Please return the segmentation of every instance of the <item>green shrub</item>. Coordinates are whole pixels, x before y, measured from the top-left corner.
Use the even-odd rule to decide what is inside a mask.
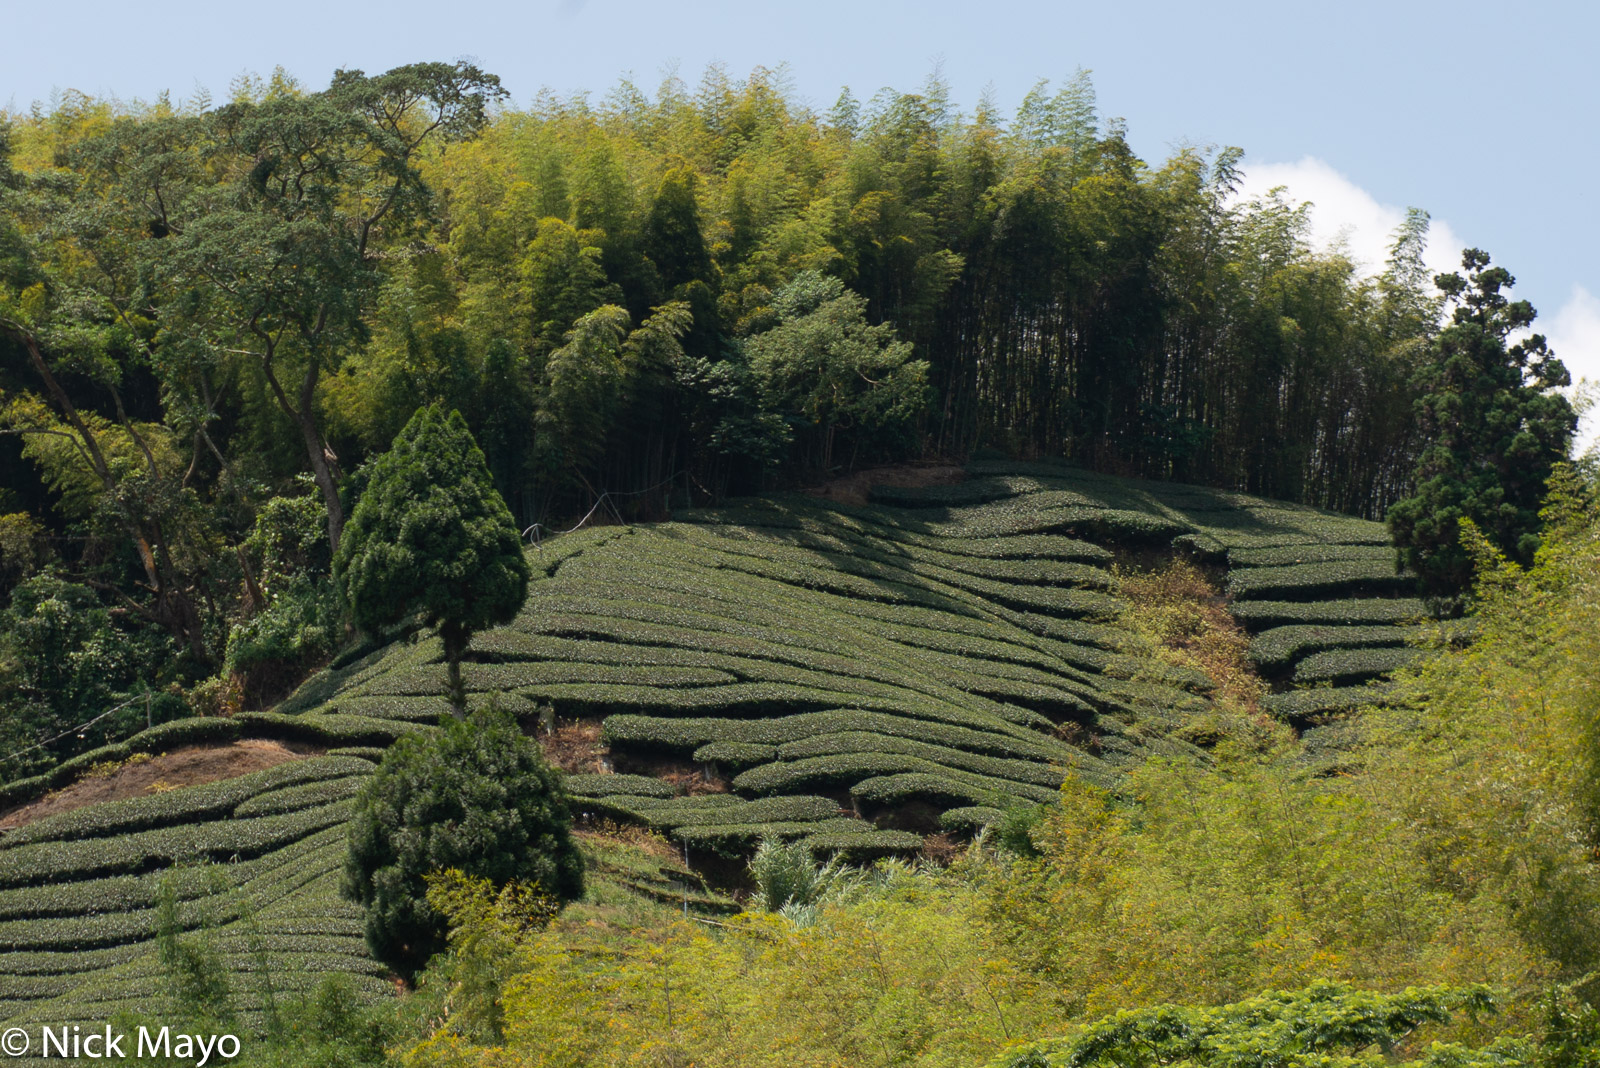
[[[1305,684],[1326,681],[1344,685],[1364,681],[1384,675],[1410,663],[1423,653],[1420,649],[1402,647],[1371,649],[1338,649],[1315,654],[1300,662],[1296,668],[1294,679],[1296,683]]]
[[[975,834],[982,828],[996,824],[1005,818],[1005,811],[996,807],[978,805],[948,809],[940,815],[940,827],[953,833],[969,835]]]
[[[911,832],[899,830],[874,830],[863,833],[833,832],[811,835],[801,839],[801,845],[813,854],[828,855],[852,864],[861,864],[886,857],[915,852],[921,849],[923,840],[921,836]]]
[[[41,819],[7,832],[0,832],[0,854],[31,842],[77,840],[128,834],[179,824],[226,818],[235,808],[262,794],[291,786],[370,772],[370,765],[349,758],[321,757],[289,762],[232,779],[178,789],[157,794],[97,804]]]
[[[1225,592],[1237,599],[1312,600],[1357,593],[1376,595],[1395,595],[1416,590],[1415,576],[1396,574],[1392,560],[1375,559],[1363,560],[1358,559],[1239,569],[1229,572]]]
[[[575,797],[601,797],[619,795],[665,798],[676,796],[679,791],[670,784],[652,777],[624,774],[577,774],[564,776],[564,785],[568,793]]]
[[[691,797],[678,799],[673,803],[644,810],[643,815],[652,826],[667,828],[702,826],[733,823],[746,824],[781,822],[788,823],[829,820],[841,816],[837,801],[813,796],[785,796],[704,807],[695,804],[702,799]]]
[[[777,759],[777,750],[773,746],[741,741],[713,741],[699,747],[693,752],[693,759],[698,762],[719,764],[734,769],[747,768]]]
[[[798,842],[785,842],[774,837],[761,842],[748,865],[748,875],[754,886],[753,902],[767,912],[778,912],[788,907],[818,904],[831,893],[836,891],[850,879],[850,874],[836,862],[818,866],[811,851]]]
[[[694,849],[706,849],[724,856],[748,856],[764,840],[771,838],[785,839],[804,838],[825,834],[830,835],[870,834],[876,829],[873,825],[860,820],[841,817],[833,820],[794,822],[776,822],[749,824],[724,824],[684,826],[671,832],[673,838]]]
[[[1249,648],[1249,656],[1262,670],[1270,671],[1288,667],[1295,661],[1311,653],[1340,648],[1397,646],[1414,642],[1425,635],[1425,629],[1417,626],[1340,626],[1292,625],[1265,630],[1252,639]]]
[[[583,892],[582,857],[569,835],[570,819],[557,772],[545,760],[537,744],[524,736],[508,716],[475,711],[466,720],[448,719],[440,731],[403,738],[391,748],[358,799],[350,825],[350,853],[342,890],[366,909],[365,933],[373,955],[409,975],[444,945],[444,920],[428,905],[424,877],[435,870],[456,869],[503,884],[513,878],[537,884],[544,893],[559,901],[572,901]]]
[[[344,637],[343,607],[338,590],[328,575],[315,576],[298,575],[285,579],[281,588],[272,591],[266,608],[230,629],[223,666],[227,672],[244,678],[247,693],[279,696],[299,681],[311,666],[330,655]]]
[[[986,775],[1055,788],[1060,786],[1066,773],[1059,768],[1037,762],[970,754],[954,748],[930,744],[896,736],[862,731],[850,731],[816,736],[784,744],[776,749],[777,757],[787,761],[843,753],[900,753]]]
[[[358,773],[341,778],[325,780],[276,790],[253,797],[236,808],[234,814],[238,819],[295,811],[355,797],[364,783],[367,774]]]
[[[1416,598],[1366,598],[1311,601],[1306,602],[1254,600],[1237,602],[1229,606],[1231,614],[1248,628],[1255,630],[1291,624],[1357,625],[1362,624],[1395,624],[1427,619],[1429,613],[1424,603]]]
[[[365,760],[375,764],[380,761],[386,749],[382,747],[368,746],[349,746],[329,749],[327,755],[332,756],[349,756]]]
[[[1392,573],[1395,555],[1391,547],[1379,544],[1342,545],[1338,544],[1312,543],[1277,547],[1233,548],[1228,553],[1228,561],[1234,568],[1249,568],[1322,563],[1342,561],[1388,562]]]
[[[1375,683],[1361,686],[1333,687],[1320,686],[1269,695],[1264,702],[1266,709],[1274,715],[1287,719],[1299,719],[1345,712],[1359,708],[1381,704],[1388,689],[1385,685]]]
[[[787,793],[800,789],[857,784],[865,780],[908,774],[924,775],[962,785],[969,792],[963,796],[979,798],[962,804],[983,804],[996,795],[1047,801],[1056,797],[1056,791],[1048,788],[961,771],[919,757],[884,753],[847,753],[765,765],[743,773],[734,779],[733,786],[740,791],[761,794]]]
[[[968,783],[953,780],[937,774],[910,772],[872,777],[855,783],[851,788],[852,796],[862,803],[885,806],[897,806],[913,801],[922,801],[948,807],[996,806],[1017,795],[1006,789],[987,789]]]
[[[820,735],[858,731],[868,731],[993,756],[1049,762],[1067,762],[1077,758],[1077,751],[1052,738],[1030,732],[1016,734],[984,731],[956,725],[885,713],[856,710],[834,710],[760,719],[733,719],[690,717],[655,717],[621,714],[608,717],[602,727],[602,738],[619,750],[690,754],[701,746],[714,741],[744,742],[777,746]]]
[[[116,837],[26,844],[5,851],[6,863],[0,867],[0,887],[27,885],[37,881],[99,877],[148,870],[154,867],[211,860],[222,861],[247,860],[283,847],[313,833],[344,822],[350,813],[347,804],[338,803],[292,813],[248,819],[230,819],[164,828]]]

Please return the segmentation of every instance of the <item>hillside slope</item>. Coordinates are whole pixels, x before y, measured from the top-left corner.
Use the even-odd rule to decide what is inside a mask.
[[[1187,717],[1205,712],[1212,682],[1197,672],[1163,665],[1120,622],[1113,564],[1147,565],[1178,552],[1203,562],[1224,582],[1231,612],[1253,632],[1252,655],[1276,688],[1268,707],[1302,726],[1377,696],[1365,683],[1409,659],[1424,609],[1395,570],[1381,525],[1230,493],[1018,464],[974,465],[963,483],[923,489],[880,489],[866,508],[796,496],[754,500],[656,525],[579,531],[530,552],[536,576],[519,618],[475,639],[464,672],[472,703],[498,702],[544,734],[588,820],[638,823],[665,834],[701,870],[728,878],[760,836],[800,837],[819,850],[860,858],[917,850],[928,832],[968,833],[1010,804],[1049,801],[1067,773],[1112,786],[1121,768],[1151,753],[1201,753],[1172,736]],[[335,893],[347,805],[388,739],[447,713],[438,640],[415,635],[316,677],[274,714],[200,726],[237,735],[324,737],[328,752],[243,777],[83,808],[0,834],[0,1022],[101,1021],[111,1010],[148,1008],[158,974],[157,930],[211,930],[247,1010],[260,1008],[259,972],[278,976],[279,990],[303,989],[328,970],[353,973],[373,997],[386,986],[361,944],[359,915]],[[639,884],[646,897],[674,892]]]

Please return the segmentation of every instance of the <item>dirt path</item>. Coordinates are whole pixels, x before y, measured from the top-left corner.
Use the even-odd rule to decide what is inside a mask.
[[[40,818],[102,802],[133,797],[235,777],[323,752],[318,747],[268,740],[248,739],[224,745],[192,746],[144,759],[137,756],[105,774],[89,775],[0,816],[0,830],[22,826]]]
[[[930,463],[907,463],[863,470],[805,489],[804,493],[824,499],[852,505],[867,505],[870,489],[875,486],[888,486],[908,488],[955,484],[963,480],[965,474],[963,468],[952,464]]]

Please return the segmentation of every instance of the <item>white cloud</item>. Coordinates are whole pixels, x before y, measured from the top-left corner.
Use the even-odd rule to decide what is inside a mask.
[[[1543,329],[1551,348],[1567,367],[1576,385],[1586,379],[1590,384],[1590,396],[1594,397],[1600,388],[1600,299],[1580,285],[1574,285],[1568,300],[1546,323],[1536,324],[1535,329]],[[1581,453],[1600,444],[1600,407],[1591,407],[1580,426],[1574,452]]]
[[[1308,156],[1295,163],[1244,162],[1239,194],[1242,200],[1262,196],[1278,186],[1286,187],[1289,199],[1296,203],[1311,201],[1311,241],[1317,248],[1328,249],[1342,241],[1348,254],[1366,274],[1383,270],[1396,229],[1405,219],[1406,207],[1383,204],[1323,160]],[[1465,247],[1445,221],[1432,219],[1424,260],[1434,274],[1459,268],[1461,249]]]

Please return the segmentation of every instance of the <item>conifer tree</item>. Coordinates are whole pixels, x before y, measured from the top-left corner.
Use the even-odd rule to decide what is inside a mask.
[[[356,625],[369,632],[393,624],[413,613],[420,613],[425,623],[439,628],[448,665],[451,701],[459,717],[466,708],[459,664],[473,631],[511,620],[525,598],[529,575],[518,530],[460,413],[435,405],[419,409],[395,439],[392,449],[372,462],[368,484],[353,513],[334,565]]]
[[[1460,520],[1471,519],[1507,557],[1528,564],[1539,543],[1539,506],[1554,465],[1566,457],[1578,419],[1570,403],[1556,388],[1571,384],[1567,370],[1537,333],[1508,346],[1510,335],[1532,324],[1536,313],[1529,301],[1510,301],[1502,291],[1514,285],[1514,278],[1479,249],[1466,249],[1462,260],[1466,274],[1440,274],[1435,282],[1454,306],[1450,324],[1441,332],[1415,383],[1423,390],[1415,408],[1426,445],[1416,466],[1416,494],[1391,506],[1386,518],[1403,564],[1420,573],[1426,590],[1441,597],[1462,593],[1472,580],[1472,560],[1460,537]]]

